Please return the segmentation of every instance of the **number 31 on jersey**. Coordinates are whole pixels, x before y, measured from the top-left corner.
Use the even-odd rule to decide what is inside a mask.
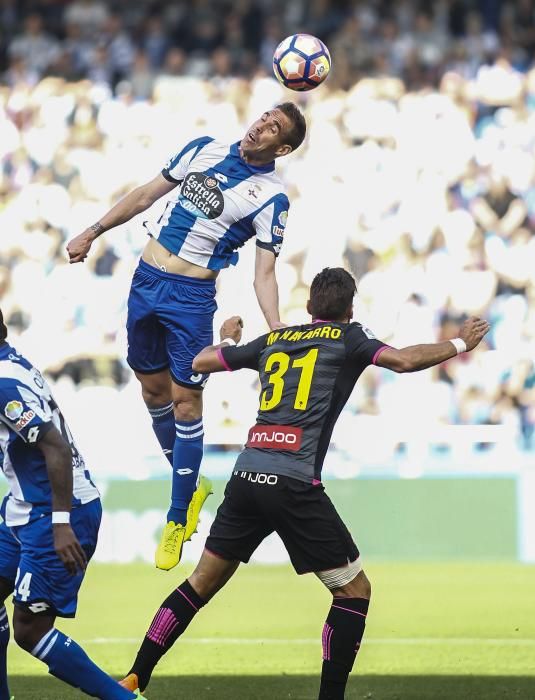
[[[308,403],[314,370],[318,355],[318,349],[314,348],[302,357],[291,360],[290,356],[283,352],[274,352],[266,359],[265,372],[269,377],[269,383],[272,387],[271,396],[268,397],[268,390],[263,390],[260,401],[260,409],[265,412],[274,409],[280,402],[283,396],[285,383],[284,378],[290,367],[300,369],[301,373],[293,406],[297,410],[306,410]]]

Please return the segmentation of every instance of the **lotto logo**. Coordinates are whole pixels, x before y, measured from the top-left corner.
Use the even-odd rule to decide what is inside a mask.
[[[297,451],[301,448],[302,434],[302,428],[276,425],[255,425],[249,432],[248,440],[245,446],[266,449],[276,449],[292,451]]]
[[[42,613],[49,609],[50,605],[45,602],[35,602],[28,606],[28,608],[32,613],[37,614]]]

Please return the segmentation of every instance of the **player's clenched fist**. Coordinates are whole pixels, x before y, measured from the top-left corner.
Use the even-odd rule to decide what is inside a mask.
[[[220,334],[221,342],[228,338],[230,338],[238,344],[241,340],[243,324],[241,317],[237,316],[233,316],[225,321],[222,325],[220,330]]]
[[[459,332],[459,337],[465,342],[467,351],[470,351],[477,346],[488,331],[489,331],[490,327],[489,323],[485,320],[475,317],[471,317],[464,321]]]
[[[69,262],[72,263],[83,262],[87,256],[94,241],[99,234],[97,227],[98,225],[96,224],[88,228],[69,242],[66,248],[69,256]]]

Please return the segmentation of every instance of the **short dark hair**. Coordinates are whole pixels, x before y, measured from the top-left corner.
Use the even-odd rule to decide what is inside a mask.
[[[352,305],[354,296],[357,290],[356,282],[352,275],[343,268],[325,268],[313,278],[310,290],[310,296],[309,311],[314,319],[331,320],[341,320]]]
[[[1,309],[0,310],[0,342],[4,342],[6,340],[7,336],[8,333],[7,328],[4,322],[3,315]]]
[[[286,102],[276,106],[276,109],[278,109],[288,117],[292,123],[292,127],[284,135],[285,140],[292,149],[294,151],[301,145],[306,135],[306,122],[304,116],[295,103],[291,102]]]

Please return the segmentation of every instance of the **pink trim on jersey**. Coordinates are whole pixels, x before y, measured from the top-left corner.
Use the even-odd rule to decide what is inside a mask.
[[[384,345],[378,349],[374,355],[371,363],[375,365],[378,358],[386,349],[390,349],[391,346],[385,345]]]
[[[225,360],[222,353],[222,349],[218,348],[216,352],[218,358],[224,367],[227,371],[231,372],[233,371]]]
[[[332,322],[334,321],[330,321],[322,319],[313,319],[312,322],[313,324],[320,323],[327,323]]]
[[[321,480],[315,479],[312,480],[312,485],[315,486],[321,485]]]

